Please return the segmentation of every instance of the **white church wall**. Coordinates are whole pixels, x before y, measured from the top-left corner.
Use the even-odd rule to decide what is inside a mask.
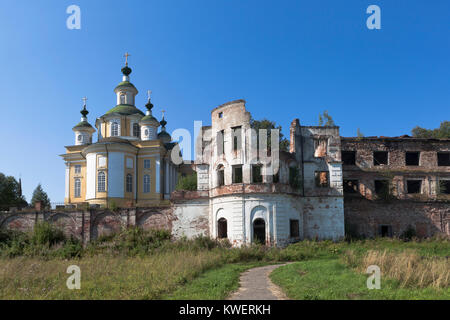
[[[108,189],[108,197],[124,197],[124,153],[120,152],[110,152],[108,155],[108,177],[107,182],[108,186],[107,191]]]
[[[87,170],[86,171],[86,200],[90,199],[94,199],[96,196],[96,160],[97,154],[95,153],[89,153],[86,157]]]

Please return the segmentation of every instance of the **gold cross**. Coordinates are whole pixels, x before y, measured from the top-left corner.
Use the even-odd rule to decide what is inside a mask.
[[[82,100],[84,101],[84,105],[86,105],[86,101],[89,99],[87,97],[83,97]]]
[[[150,90],[147,91],[148,97],[148,101],[150,101],[152,91]]]
[[[127,51],[124,56],[126,59],[126,66],[128,66],[128,58],[130,55]]]
[[[164,119],[165,110],[162,110],[162,116]]]

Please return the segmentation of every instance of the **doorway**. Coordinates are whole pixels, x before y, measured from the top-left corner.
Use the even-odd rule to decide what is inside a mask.
[[[265,236],[266,238],[265,226],[265,222],[263,219],[259,218],[253,222],[253,242],[261,244],[265,244],[266,241]]]

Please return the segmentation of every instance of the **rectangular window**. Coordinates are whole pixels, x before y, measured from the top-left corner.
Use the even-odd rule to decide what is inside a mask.
[[[439,181],[439,193],[442,194],[450,194],[450,180],[443,180]]]
[[[437,155],[438,162],[438,166],[450,166],[450,152],[438,152]]]
[[[392,227],[389,225],[380,225],[379,228],[379,235],[382,237],[391,237],[392,235]]]
[[[350,194],[354,194],[358,193],[358,180],[344,180],[343,183],[343,189],[344,193]]]
[[[150,159],[144,159],[144,169],[150,169]]]
[[[343,165],[355,165],[356,163],[356,151],[342,151],[342,153],[341,153]]]
[[[131,169],[133,168],[133,159],[131,158],[126,158],[126,168]]]
[[[405,165],[408,166],[419,166],[420,152],[405,152]]]
[[[273,183],[279,183],[279,169],[277,173],[273,175]]]
[[[236,151],[241,149],[241,139],[242,141],[241,132],[241,126],[237,126],[239,127],[234,127],[232,128],[233,140],[233,150]]]
[[[382,165],[387,165],[388,163],[388,152],[386,151],[376,151],[374,152],[373,153],[373,162],[375,166]]]
[[[150,191],[150,176],[148,175],[144,175],[143,180],[143,192],[145,193],[149,193]]]
[[[316,139],[314,140],[315,144],[315,150],[314,157],[325,157],[327,154],[327,139],[323,138],[319,139]]]
[[[219,156],[224,154],[224,130],[222,130],[217,132],[217,153]]]
[[[374,182],[375,190],[375,194],[380,195],[385,195],[389,194],[389,181],[387,180],[375,180]]]
[[[81,182],[79,178],[75,179],[74,191],[74,195],[76,198],[81,197]]]
[[[292,220],[291,218],[290,223],[290,238],[298,238],[299,236],[299,220]]]
[[[421,188],[422,180],[407,180],[407,193],[410,194],[416,194],[421,193]]]
[[[233,174],[232,180],[233,178],[233,183],[241,183],[243,182],[242,175],[242,165],[234,165],[236,166],[232,166],[232,171],[233,169],[232,176]]]
[[[325,187],[329,187],[329,180],[328,171],[316,171],[315,174],[315,181],[316,187],[322,188]]]
[[[224,168],[222,167],[223,168],[219,168],[217,172],[218,176],[218,186],[223,186],[224,184]]]
[[[133,182],[132,184],[133,179],[131,174],[127,174],[126,179],[126,192],[132,192],[132,188]]]
[[[219,112],[218,115],[219,118],[223,118],[223,112]]]
[[[261,165],[252,165],[252,182],[255,183],[261,183],[263,182],[262,173],[262,169]]]
[[[74,168],[75,174],[81,174],[81,165],[75,165],[75,170]]]

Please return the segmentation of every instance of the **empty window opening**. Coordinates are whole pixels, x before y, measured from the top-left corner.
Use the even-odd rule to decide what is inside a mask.
[[[218,186],[223,186],[224,184],[224,168],[221,164],[218,168],[217,172]]]
[[[252,165],[252,182],[255,183],[262,183],[263,180],[262,175],[262,169],[261,165]]]
[[[450,194],[450,180],[441,180],[439,183],[439,193],[444,194]]]
[[[237,165],[232,167],[233,171],[232,173],[233,177],[232,176],[233,182],[234,183],[241,183],[243,182],[242,175],[242,165]]]
[[[344,193],[350,194],[354,194],[358,193],[358,180],[344,180],[343,183],[343,189]]]
[[[381,165],[387,165],[388,163],[388,152],[386,151],[376,151],[374,152],[373,153],[374,166]]]
[[[315,174],[315,181],[316,187],[322,188],[323,187],[328,187],[329,185],[329,180],[328,171],[316,171]]]
[[[380,231],[379,233],[381,237],[391,237],[392,235],[392,227],[389,225],[380,225]]]
[[[375,189],[375,193],[378,195],[385,195],[389,194],[389,181],[387,180],[376,180],[374,181]]]
[[[295,220],[291,219],[290,222],[290,238],[298,238],[299,236],[299,220]]]
[[[355,165],[356,163],[356,151],[342,151],[342,161],[344,165]]]
[[[259,218],[253,222],[253,240],[255,243],[264,244],[265,244],[265,222],[263,219]]]
[[[438,166],[450,166],[450,152],[438,152],[437,155],[438,162]]]
[[[223,118],[223,112],[219,112],[218,115],[219,118]]]
[[[325,157],[327,154],[327,139],[321,139],[323,138],[314,140],[315,142],[315,150],[314,157]]]
[[[277,173],[273,175],[273,183],[279,183],[279,170]]]
[[[420,180],[408,180],[407,183],[407,193],[410,194],[414,194],[421,193],[421,187],[422,181]]]
[[[236,151],[241,149],[241,143],[242,139],[241,130],[241,126],[237,126],[239,127],[234,127],[232,128],[233,140],[233,150]]]
[[[224,154],[224,145],[225,147],[224,140],[224,130],[222,130],[217,132],[217,153],[219,156]]]
[[[408,166],[419,166],[420,152],[406,152],[405,155],[405,164]]]
[[[218,238],[220,239],[227,238],[227,220],[224,218],[220,218],[218,221]]]

